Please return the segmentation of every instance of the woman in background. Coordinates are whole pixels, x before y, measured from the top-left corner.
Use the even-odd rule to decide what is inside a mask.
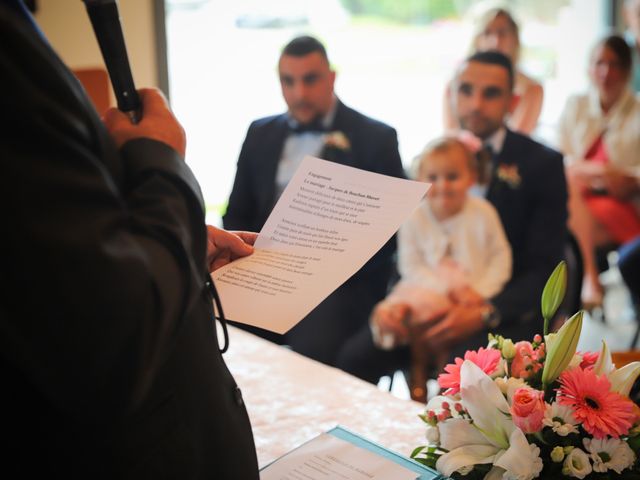
[[[631,50],[622,37],[613,34],[598,42],[592,51],[589,67],[590,88],[587,93],[572,96],[567,101],[559,125],[559,147],[565,156],[569,186],[569,226],[577,240],[583,257],[584,273],[581,299],[587,309],[602,305],[603,289],[599,281],[595,247],[603,245],[626,243],[640,234],[640,189],[638,183],[640,168],[640,101],[633,94],[630,85],[632,63]]]
[[[477,18],[474,24],[474,34],[471,48],[472,52],[494,50],[501,52],[510,58],[515,67],[518,62],[520,50],[519,28],[512,15],[505,8],[492,8]],[[531,134],[536,126],[541,112],[543,99],[543,88],[539,83],[516,68],[516,75],[514,89],[514,95],[517,99],[516,105],[507,122],[509,128],[524,134]],[[445,90],[444,106],[443,110],[445,130],[453,130],[461,128],[455,117],[451,102],[451,84],[449,83]]]

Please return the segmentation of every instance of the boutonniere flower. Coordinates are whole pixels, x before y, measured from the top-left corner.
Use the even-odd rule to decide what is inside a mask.
[[[349,140],[343,132],[339,131],[332,131],[325,134],[324,143],[325,147],[336,148],[334,149],[345,151],[349,151],[351,148],[351,144]]]
[[[520,185],[522,180],[520,175],[518,169],[517,165],[509,164],[499,164],[497,171],[497,176],[499,180],[509,185],[513,189],[517,189]]]

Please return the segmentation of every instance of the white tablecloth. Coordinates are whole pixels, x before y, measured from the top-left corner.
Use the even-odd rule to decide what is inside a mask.
[[[224,357],[242,392],[252,424],[260,468],[273,460],[319,434],[339,424],[387,448],[408,456],[415,446],[424,444],[424,423],[416,416],[424,410],[421,404],[412,401],[399,399],[373,386],[339,370],[319,363],[236,328],[229,327],[230,347]]]

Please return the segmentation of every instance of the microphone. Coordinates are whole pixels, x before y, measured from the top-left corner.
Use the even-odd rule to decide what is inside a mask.
[[[140,98],[135,88],[121,26],[117,3],[117,0],[83,0],[111,80],[117,101],[118,109],[128,115],[133,124],[137,124],[142,116]]]

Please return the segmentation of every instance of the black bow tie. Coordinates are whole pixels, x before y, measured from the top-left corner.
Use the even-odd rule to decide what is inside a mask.
[[[294,126],[289,124],[290,131],[295,134],[300,134],[309,132],[310,133],[325,133],[327,130],[322,123],[321,119],[318,119],[306,124],[298,123]]]

